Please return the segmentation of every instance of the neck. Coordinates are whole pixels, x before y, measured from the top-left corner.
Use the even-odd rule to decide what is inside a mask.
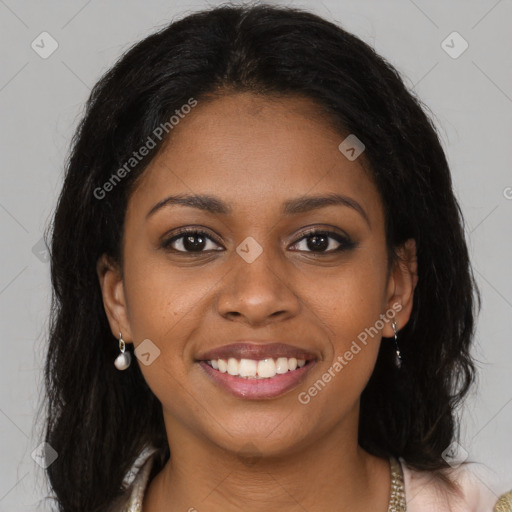
[[[321,438],[285,449],[265,444],[265,439],[256,447],[257,442],[244,444],[241,450],[231,451],[212,443],[184,426],[166,418],[167,435],[171,449],[171,457],[164,468],[151,482],[144,499],[143,512],[155,512],[159,510],[182,511],[237,512],[241,510],[260,512],[278,509],[282,511],[329,510],[356,512],[360,510],[386,510],[389,498],[390,484],[389,461],[370,455],[357,445],[357,421],[350,426],[340,425],[325,433]]]

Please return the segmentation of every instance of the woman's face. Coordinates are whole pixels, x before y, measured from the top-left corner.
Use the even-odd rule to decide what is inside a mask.
[[[260,453],[275,454],[300,449],[334,428],[356,435],[359,398],[373,370],[382,336],[392,337],[391,319],[395,318],[400,329],[408,321],[412,300],[414,267],[396,267],[388,277],[383,208],[377,189],[361,166],[359,157],[351,161],[337,148],[344,138],[328,125],[310,100],[295,98],[274,100],[242,93],[199,104],[173,129],[170,140],[148,167],[128,203],[123,244],[124,257],[123,280],[114,266],[99,271],[107,313],[115,336],[121,330],[125,341],[135,343],[139,365],[150,388],[162,403],[169,441],[184,430],[234,453],[250,444]],[[252,342],[245,352],[228,348],[223,359],[234,356],[225,374],[200,361],[208,351],[240,342]],[[246,379],[228,374],[237,370],[238,359],[248,359],[243,371],[273,372],[275,363],[282,373],[270,379]],[[164,200],[178,194],[181,198],[208,196],[192,205]],[[290,352],[264,352],[269,343],[291,344]],[[293,356],[309,360],[304,367],[293,370]],[[183,228],[202,232],[198,235],[178,233]],[[314,237],[308,230],[324,232]],[[250,352],[255,347],[263,352]]]

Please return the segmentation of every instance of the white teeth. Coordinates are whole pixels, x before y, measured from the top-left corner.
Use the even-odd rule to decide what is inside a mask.
[[[257,361],[249,359],[241,359],[239,366],[239,375],[242,377],[255,377],[257,373]]]
[[[246,378],[254,378],[259,379],[275,377],[276,374],[284,374],[302,367],[306,364],[306,360],[293,358],[280,357],[276,359],[269,358],[261,360],[243,359],[229,358],[227,361],[224,359],[211,360],[207,362],[215,369],[223,373],[227,373],[231,375]]]
[[[278,374],[282,374],[287,373],[289,369],[288,364],[288,359],[284,357],[281,357],[277,359],[276,368],[276,373]]]
[[[219,359],[218,361],[217,359],[218,368],[220,372],[225,373],[227,372],[227,363],[225,360],[221,359]],[[213,363],[214,362],[210,361],[210,365],[211,363],[213,368]]]
[[[234,358],[230,358],[228,359],[227,368],[227,373],[234,376],[239,375],[239,361]]]
[[[270,378],[276,376],[276,365],[273,359],[269,358],[270,359],[259,360],[257,368],[257,373],[259,377],[266,378]]]

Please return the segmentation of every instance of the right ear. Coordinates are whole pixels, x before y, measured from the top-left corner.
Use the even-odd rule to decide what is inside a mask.
[[[122,274],[118,264],[114,262],[104,253],[97,261],[96,269],[101,289],[104,307],[110,326],[112,333],[115,338],[119,338],[120,331],[127,343],[133,339],[131,331],[126,303],[124,285],[122,278]]]

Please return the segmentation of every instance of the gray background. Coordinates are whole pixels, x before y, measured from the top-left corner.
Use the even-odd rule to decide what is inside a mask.
[[[183,1],[67,1],[24,2],[20,0],[0,0],[0,170],[1,176],[0,199],[1,252],[0,279],[0,383],[0,512],[44,510],[38,502],[47,492],[43,472],[31,455],[41,442],[35,415],[42,388],[42,369],[50,294],[49,267],[40,239],[54,207],[62,179],[63,165],[74,129],[92,85],[130,45],[176,17],[219,2]],[[512,103],[511,1],[447,1],[403,0],[358,2],[354,1],[287,1],[287,5],[303,6],[340,24],[366,41],[391,62],[434,114],[451,167],[456,191],[466,219],[466,230],[476,276],[483,295],[483,308],[479,318],[475,354],[479,361],[479,386],[470,397],[463,412],[463,450],[480,463],[473,472],[494,491],[512,485],[512,385],[512,275],[510,271],[512,198],[511,147]],[[39,52],[51,50],[49,36],[38,36],[46,30],[58,43],[58,49],[45,60],[30,46],[34,40]],[[451,57],[463,49],[463,40],[449,34],[456,30],[470,46],[458,58]]]

